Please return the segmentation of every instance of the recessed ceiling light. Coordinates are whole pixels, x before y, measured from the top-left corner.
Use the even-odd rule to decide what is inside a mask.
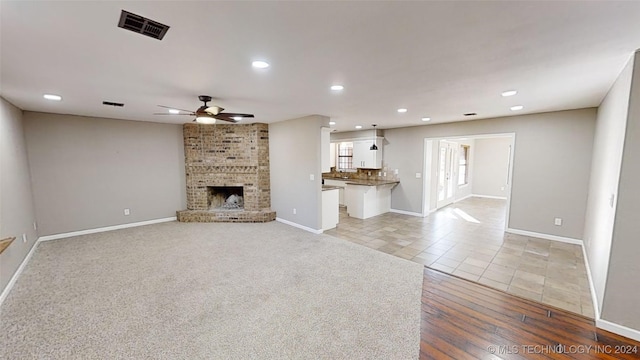
[[[43,97],[48,100],[59,101],[63,100],[62,99],[62,97],[58,95],[52,94],[44,94]]]
[[[408,110],[405,108],[400,108],[396,110],[398,111],[396,112],[401,113],[406,113]]]
[[[521,105],[515,105],[517,106],[513,106],[510,108],[512,111],[516,111],[521,110],[525,107]]]
[[[344,89],[344,86],[340,85],[333,85],[329,88],[333,91],[340,91]]]
[[[360,129],[363,127],[360,125],[355,126],[356,129]]]
[[[262,69],[267,68],[270,66],[269,63],[268,63],[264,61],[253,61],[252,64],[253,67],[256,68]]]
[[[505,91],[500,94],[504,97],[506,97],[513,96],[517,94],[517,91],[515,90],[508,90],[510,91]]]
[[[180,110],[173,109],[169,109],[169,113],[174,114],[179,114]]]
[[[432,120],[428,117],[423,117],[421,120],[425,122]]]
[[[334,125],[337,123],[333,121],[332,121],[328,123],[330,124],[328,125]]]

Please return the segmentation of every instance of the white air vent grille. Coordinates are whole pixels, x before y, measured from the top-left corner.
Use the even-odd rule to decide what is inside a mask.
[[[126,11],[122,10],[120,19],[118,25],[118,27],[136,32],[156,39],[161,40],[164,36],[170,27],[160,23]]]

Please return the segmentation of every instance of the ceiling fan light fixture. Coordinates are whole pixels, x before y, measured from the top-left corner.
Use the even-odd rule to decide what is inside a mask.
[[[213,115],[217,115],[224,110],[223,108],[216,106],[211,106],[204,109],[205,112]]]
[[[216,123],[216,119],[210,116],[198,115],[195,120],[197,123],[204,124],[214,124]]]

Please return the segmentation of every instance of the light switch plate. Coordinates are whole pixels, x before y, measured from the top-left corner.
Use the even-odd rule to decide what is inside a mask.
[[[315,178],[315,175],[314,174],[310,174],[310,179],[312,182]]]

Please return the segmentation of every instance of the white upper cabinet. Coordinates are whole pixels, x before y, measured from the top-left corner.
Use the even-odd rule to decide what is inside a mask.
[[[353,140],[353,168],[382,168],[382,138],[379,137],[375,139],[378,150],[370,150],[370,148],[373,144],[373,139],[359,140]]]

